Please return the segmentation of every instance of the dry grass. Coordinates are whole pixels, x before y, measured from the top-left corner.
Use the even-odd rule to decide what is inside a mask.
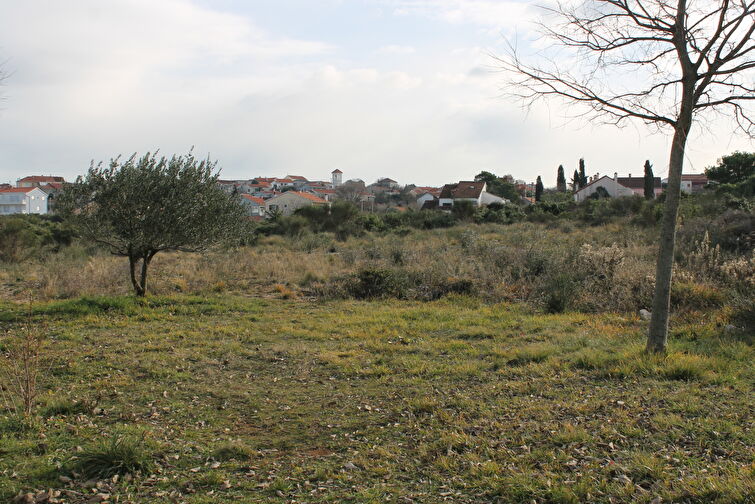
[[[489,301],[526,302],[553,312],[573,309],[590,312],[633,311],[648,307],[652,295],[656,231],[619,223],[590,227],[556,226],[528,223],[511,225],[468,225],[449,229],[366,236],[338,243],[331,234],[263,238],[258,245],[203,254],[163,253],[155,256],[148,285],[152,294],[228,292],[289,298],[301,295],[336,297],[349,295],[343,281],[366,269],[390,270],[411,278],[411,290],[401,297],[426,299],[454,290],[446,288],[461,281],[471,284],[470,291]],[[99,253],[89,254],[75,247],[40,261],[0,266],[0,297],[12,298],[32,286],[42,299],[70,298],[86,295],[122,295],[130,292],[125,259]],[[717,289],[747,294],[754,287],[740,263],[751,268],[749,258],[729,257],[719,251],[700,257],[709,250],[703,242],[677,265],[677,277],[681,283],[674,301],[678,308],[695,308],[695,303]]]

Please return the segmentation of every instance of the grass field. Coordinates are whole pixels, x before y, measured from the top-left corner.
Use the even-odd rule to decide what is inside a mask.
[[[36,304],[30,325],[45,333],[43,387],[36,421],[26,423],[10,415],[0,417],[0,499],[5,501],[22,492],[60,491],[60,502],[398,502],[752,502],[755,485],[755,404],[752,335],[722,331],[716,313],[693,313],[675,322],[669,356],[652,358],[642,355],[644,323],[634,316],[579,314],[542,315],[521,305],[485,304],[477,298],[451,296],[439,301],[323,301],[259,299],[231,295],[191,296],[136,298],[75,298]],[[0,301],[0,323],[14,330],[29,322],[22,305]],[[132,472],[114,477],[118,463]]]

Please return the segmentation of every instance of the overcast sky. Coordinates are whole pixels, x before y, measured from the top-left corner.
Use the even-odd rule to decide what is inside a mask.
[[[224,179],[297,174],[312,179],[327,179],[334,168],[342,169],[345,179],[360,178],[369,183],[382,176],[420,185],[436,185],[470,178],[483,170],[530,180],[541,174],[546,185],[554,185],[557,165],[564,164],[569,175],[583,156],[590,172],[641,174],[645,159],[651,159],[657,175],[666,176],[669,138],[640,126],[621,129],[568,122],[557,104],[526,112],[500,92],[503,76],[496,72],[491,54],[502,54],[505,38],[517,39],[524,50],[532,36],[530,22],[540,15],[533,2],[513,0],[131,0],[1,1],[0,6],[0,59],[9,75],[0,91],[0,182],[10,182],[29,174],[56,174],[72,179],[86,171],[90,162],[159,148],[165,154],[184,153],[191,148],[218,161]],[[696,133],[689,146],[686,172],[699,172],[732,150],[753,150],[753,142],[732,136],[725,122]]]

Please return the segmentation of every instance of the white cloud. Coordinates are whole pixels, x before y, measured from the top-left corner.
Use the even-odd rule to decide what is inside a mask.
[[[377,49],[375,52],[380,55],[402,55],[413,54],[416,52],[416,48],[412,46],[392,45],[386,45],[388,46],[383,46]]]

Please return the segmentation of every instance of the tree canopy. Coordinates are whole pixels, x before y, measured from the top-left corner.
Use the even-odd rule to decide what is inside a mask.
[[[58,202],[58,210],[76,224],[83,236],[106,247],[113,254],[129,258],[131,279],[135,294],[142,296],[146,294],[146,280],[149,263],[158,252],[169,250],[192,252],[200,252],[221,241],[239,235],[243,225],[244,210],[236,198],[225,193],[217,184],[216,163],[206,160],[198,160],[190,153],[184,156],[158,157],[158,153],[148,153],[141,157],[134,154],[124,162],[119,158],[114,159],[107,165],[92,163],[86,176],[65,188]],[[141,261],[141,274],[137,278],[136,267]]]
[[[750,153],[737,151],[719,159],[717,165],[710,167],[705,170],[705,174],[709,179],[719,183],[734,184],[742,182],[755,174],[755,152]]]
[[[513,203],[517,203],[520,199],[520,194],[513,182],[513,177],[510,176],[500,177],[490,172],[482,171],[475,177],[475,181],[482,181],[486,182],[487,188],[487,192],[506,199]]]

